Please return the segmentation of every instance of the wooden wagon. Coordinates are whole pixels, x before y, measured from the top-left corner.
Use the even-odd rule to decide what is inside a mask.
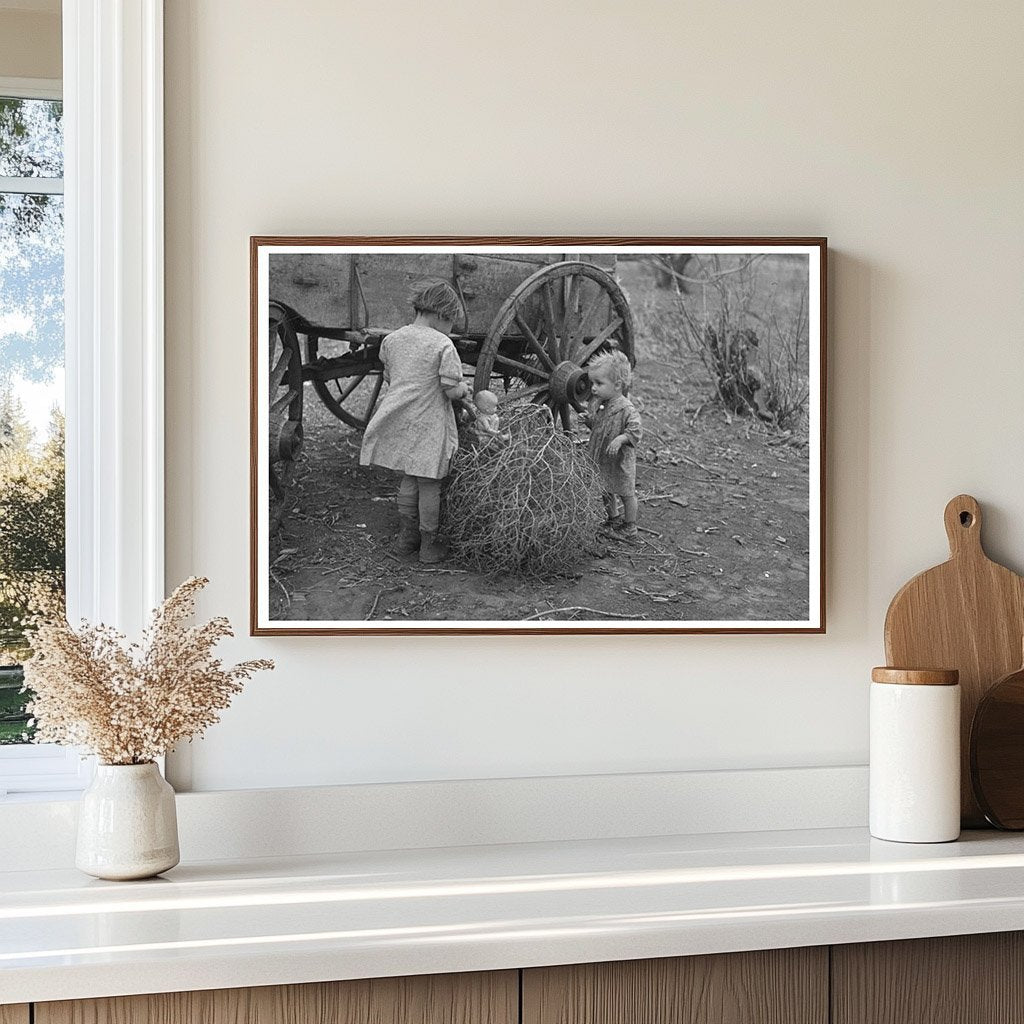
[[[634,326],[628,302],[615,278],[615,254],[503,253],[469,250],[456,253],[418,252],[269,252],[269,381],[271,487],[279,497],[302,442],[304,385],[309,383],[328,410],[352,428],[366,427],[384,386],[379,348],[384,336],[413,319],[408,297],[417,280],[437,277],[452,282],[462,299],[466,313],[451,335],[464,363],[472,372],[474,391],[492,389],[502,403],[521,400],[547,404],[554,422],[571,430],[573,407],[578,409],[590,391],[586,365],[601,351],[617,346],[634,363]]]

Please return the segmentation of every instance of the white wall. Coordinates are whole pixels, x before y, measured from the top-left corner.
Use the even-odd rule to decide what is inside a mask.
[[[230,656],[274,656],[278,671],[253,683],[190,758],[195,789],[470,777],[864,763],[868,669],[882,659],[881,630],[888,597],[910,574],[946,557],[941,509],[960,490],[983,500],[989,553],[1024,570],[1024,421],[1020,388],[1024,368],[1023,9],[1019,3],[759,2],[447,2],[167,0],[168,389],[168,582],[199,571],[213,579],[203,611],[227,613],[244,633],[248,598],[248,237],[252,234],[552,233],[828,235],[831,243],[829,452],[828,635],[821,637],[337,638],[237,639]]]

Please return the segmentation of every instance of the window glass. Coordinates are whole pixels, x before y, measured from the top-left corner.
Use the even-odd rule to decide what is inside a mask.
[[[22,743],[32,738],[19,664],[31,651],[25,617],[41,605],[64,601],[64,393],[63,288],[64,209],[62,185],[61,103],[52,101],[0,98],[0,744]]]
[[[62,104],[57,101],[0,97],[0,177],[28,177],[61,178],[63,173]]]

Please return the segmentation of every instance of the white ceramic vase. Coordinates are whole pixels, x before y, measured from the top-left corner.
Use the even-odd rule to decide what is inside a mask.
[[[97,765],[93,781],[81,797],[76,858],[76,866],[82,871],[98,878],[113,880],[126,880],[152,877],[175,866],[180,860],[174,790],[162,777],[156,764],[152,762],[139,765]]]

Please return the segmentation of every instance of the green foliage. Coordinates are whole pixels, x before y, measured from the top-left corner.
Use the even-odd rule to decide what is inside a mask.
[[[34,724],[29,725],[29,715],[24,706],[27,696],[22,690],[23,682],[23,672],[20,666],[0,667],[0,744],[22,743],[31,739],[35,729]]]
[[[0,175],[11,177],[61,177],[63,172],[62,143],[62,103],[58,101],[0,97]]]
[[[54,413],[49,437],[40,451],[34,447],[18,401],[8,392],[0,398],[0,658],[6,653],[6,660],[21,660],[29,650],[24,619],[35,609],[54,602],[62,603],[65,581],[65,547],[64,420],[58,412]]]

